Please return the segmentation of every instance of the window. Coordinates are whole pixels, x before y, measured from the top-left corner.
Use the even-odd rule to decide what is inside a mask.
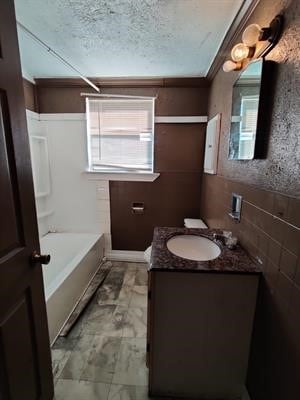
[[[89,169],[94,171],[105,172],[153,172],[153,154],[154,132],[154,99],[100,99],[86,98],[88,147]]]
[[[244,159],[249,158],[249,155],[254,154],[254,150],[255,140],[254,140],[256,133],[257,117],[258,111],[259,95],[254,95],[252,96],[242,96],[241,103],[241,113],[240,125],[239,148],[239,158]]]

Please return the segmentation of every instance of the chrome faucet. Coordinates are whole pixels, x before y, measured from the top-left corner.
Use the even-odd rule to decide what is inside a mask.
[[[232,232],[227,231],[223,231],[223,234],[215,233],[214,232],[213,237],[216,242],[219,242],[224,245],[230,249],[232,249],[236,248],[238,241],[237,237],[233,236],[232,237]]]
[[[225,245],[225,241],[226,237],[222,234],[214,233],[213,236],[214,239],[217,243],[218,241]]]

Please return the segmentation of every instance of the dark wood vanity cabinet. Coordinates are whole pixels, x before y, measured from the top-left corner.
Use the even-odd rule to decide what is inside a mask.
[[[151,333],[151,326],[150,326],[152,319],[150,316],[151,310],[151,293],[152,275],[154,274],[149,271],[148,274],[148,291],[147,298],[148,296],[147,307],[147,334],[146,353],[146,364],[149,369],[150,367],[150,351]]]
[[[222,399],[226,400],[240,398],[245,383],[259,277],[259,274],[241,273],[163,270],[149,270],[148,307],[147,357],[147,364],[149,368],[149,392],[151,396],[166,396],[196,398]]]

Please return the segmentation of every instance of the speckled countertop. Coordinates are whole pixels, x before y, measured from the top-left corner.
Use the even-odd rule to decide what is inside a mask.
[[[221,249],[221,253],[219,257],[213,260],[207,261],[195,261],[182,258],[171,253],[168,249],[166,243],[173,236],[185,234],[203,236],[209,239],[213,240],[213,233],[222,233],[222,230],[212,229],[192,229],[184,228],[162,227],[157,227],[154,231],[150,264],[149,269],[151,271],[195,271],[218,272],[245,273],[259,273],[262,271],[259,267],[247,254],[239,245],[233,250],[228,249],[227,247],[219,242],[217,243]]]

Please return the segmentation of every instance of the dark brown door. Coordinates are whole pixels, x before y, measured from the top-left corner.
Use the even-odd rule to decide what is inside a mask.
[[[50,348],[43,286],[41,264],[30,264],[30,257],[34,250],[39,251],[39,245],[32,178],[21,71],[13,0],[0,0],[0,7],[0,400],[21,400],[51,399],[53,395]]]

